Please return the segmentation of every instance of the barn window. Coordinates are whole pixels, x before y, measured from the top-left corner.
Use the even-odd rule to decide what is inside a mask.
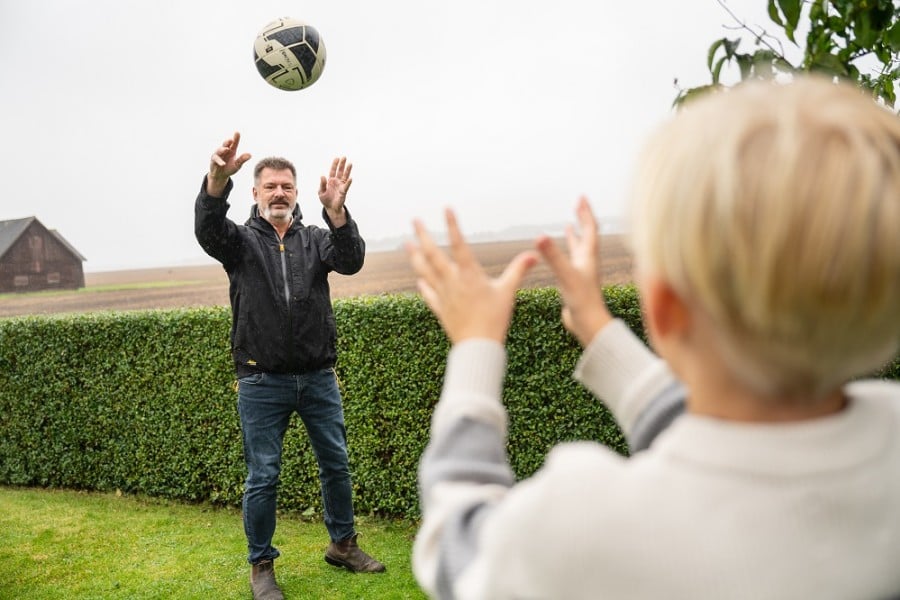
[[[59,284],[61,280],[60,273],[58,272],[52,272],[47,274],[47,284]]]
[[[29,283],[29,279],[28,275],[16,275],[13,282],[15,287],[26,287]]]
[[[32,271],[39,274],[42,270],[43,248],[43,239],[39,236],[32,236],[29,241],[32,257]]]

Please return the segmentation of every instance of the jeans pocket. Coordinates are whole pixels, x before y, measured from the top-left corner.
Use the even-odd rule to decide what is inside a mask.
[[[262,383],[264,377],[264,373],[255,373],[239,378],[238,380],[241,385],[256,385]]]

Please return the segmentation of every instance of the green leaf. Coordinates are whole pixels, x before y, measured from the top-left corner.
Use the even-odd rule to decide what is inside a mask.
[[[898,20],[885,32],[885,39],[891,50],[894,53],[900,52],[900,20]]]
[[[843,17],[849,17],[854,11],[859,0],[827,0],[826,5],[830,5],[830,7]]]
[[[890,79],[884,79],[883,84],[882,90],[880,96],[885,101],[888,106],[893,107],[896,101],[896,96],[894,86],[894,82]]]
[[[771,78],[773,74],[773,65],[775,61],[775,53],[768,49],[760,49],[752,55],[752,60],[755,73],[762,77]]]
[[[742,54],[735,57],[739,67],[741,75],[742,80],[746,80],[752,73],[753,62],[751,56],[746,54]]]
[[[795,28],[788,25],[787,24],[784,28],[785,34],[790,41],[795,44],[797,43],[795,38],[794,36]]]
[[[727,58],[733,58],[740,44],[740,39],[727,40],[726,38],[724,45]]]
[[[882,0],[877,3],[871,10],[871,22],[874,29],[881,31],[887,30],[893,21],[895,16],[900,17],[900,10],[896,7],[892,7],[890,2],[886,2]]]
[[[798,25],[801,8],[801,0],[769,0],[768,10],[771,20],[783,28],[787,37],[792,43],[797,44],[794,34]],[[785,17],[782,19],[778,9]]]
[[[821,54],[814,57],[811,66],[810,70],[817,71],[822,71],[826,73],[843,77],[848,77],[848,72],[846,66],[837,56],[830,54]]]
[[[793,32],[798,27],[801,10],[801,0],[777,0],[780,8],[785,18],[785,27],[787,31],[788,27]]]
[[[715,66],[711,71],[712,77],[712,84],[718,84],[719,82],[720,72],[723,65],[728,58],[724,56],[718,60]]]
[[[708,51],[707,61],[707,65],[708,69],[712,70],[712,66],[715,55],[719,48],[727,41],[725,37],[715,41],[710,47]]]
[[[781,19],[776,5],[775,0],[768,0],[768,13],[771,20],[780,26],[785,26]]]
[[[777,57],[774,62],[775,68],[784,73],[791,73],[797,70],[792,64],[782,57]]]
[[[854,28],[855,44],[861,48],[868,49],[872,49],[878,37],[878,32],[872,28],[871,21],[871,15],[869,11],[863,11],[859,16],[854,23]]]
[[[810,21],[814,22],[823,16],[824,12],[823,7],[823,0],[814,0],[811,4],[809,15]]]
[[[847,27],[847,23],[840,17],[836,16],[830,16],[826,21],[826,26],[835,34],[846,39],[849,35],[846,31]]]

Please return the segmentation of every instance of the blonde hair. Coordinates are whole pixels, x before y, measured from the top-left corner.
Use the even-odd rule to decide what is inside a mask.
[[[720,352],[732,374],[756,392],[768,395],[824,395],[853,377],[870,372],[896,355],[900,338],[900,119],[855,88],[808,76],[788,83],[755,82],[697,100],[684,108],[650,140],[636,172],[632,202],[632,241],[638,268],[661,276],[712,323]]]

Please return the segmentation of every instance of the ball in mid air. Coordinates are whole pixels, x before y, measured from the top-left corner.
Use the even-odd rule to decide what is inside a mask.
[[[325,64],[326,54],[325,47],[318,32],[314,27],[299,20],[285,17],[276,20],[266,25],[257,35],[254,45],[254,57],[257,69],[262,77],[271,85],[281,90],[294,91],[308,87],[317,81],[321,74]]]

